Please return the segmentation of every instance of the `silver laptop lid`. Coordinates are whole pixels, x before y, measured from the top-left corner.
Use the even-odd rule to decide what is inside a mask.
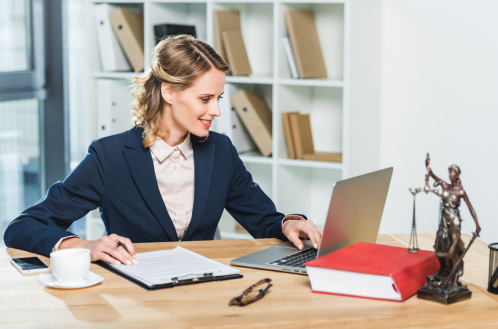
[[[393,171],[393,167],[340,181],[334,185],[331,199],[324,229],[317,257],[325,255],[361,241],[375,243],[377,236]]]

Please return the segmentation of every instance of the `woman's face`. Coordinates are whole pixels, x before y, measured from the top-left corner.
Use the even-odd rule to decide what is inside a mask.
[[[161,89],[164,100],[171,105],[171,118],[174,121],[168,123],[169,129],[177,128],[188,131],[196,136],[203,137],[208,134],[214,118],[220,116],[219,101],[224,91],[225,79],[225,73],[213,67],[212,69],[197,79],[195,83],[188,89],[181,91],[174,91],[164,82]]]

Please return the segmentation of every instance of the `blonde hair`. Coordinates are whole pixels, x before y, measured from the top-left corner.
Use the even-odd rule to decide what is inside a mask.
[[[148,147],[154,143],[156,137],[166,137],[170,131],[163,132],[159,130],[163,115],[164,101],[161,94],[161,86],[163,82],[170,84],[177,91],[182,91],[192,86],[199,77],[214,68],[224,72],[229,71],[229,66],[216,52],[210,45],[189,35],[180,35],[169,37],[161,41],[154,47],[150,66],[141,77],[134,77],[132,85],[133,89],[131,93],[133,98],[132,109],[133,121],[137,127],[143,128],[143,147]]]

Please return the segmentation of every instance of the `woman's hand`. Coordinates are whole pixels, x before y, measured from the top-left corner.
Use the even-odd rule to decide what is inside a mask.
[[[283,233],[299,250],[303,250],[303,244],[300,238],[310,238],[313,248],[317,249],[320,243],[323,232],[323,230],[319,228],[310,220],[286,220],[283,224]]]
[[[91,261],[102,260],[110,264],[128,264],[126,265],[138,264],[134,257],[135,253],[133,245],[129,239],[115,234],[112,234],[108,236],[104,236],[97,240],[92,241],[75,238],[66,239],[61,242],[59,249],[76,248],[85,248],[90,250],[91,256]],[[115,240],[117,239],[125,245],[129,252],[129,253],[123,248],[118,246]]]

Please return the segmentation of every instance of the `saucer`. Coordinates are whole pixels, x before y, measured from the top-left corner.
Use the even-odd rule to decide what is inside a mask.
[[[89,271],[87,275],[84,279],[80,281],[68,282],[59,282],[53,274],[39,274],[39,279],[42,283],[48,287],[52,288],[63,289],[73,289],[89,287],[99,283],[104,280],[104,278],[90,271]]]

